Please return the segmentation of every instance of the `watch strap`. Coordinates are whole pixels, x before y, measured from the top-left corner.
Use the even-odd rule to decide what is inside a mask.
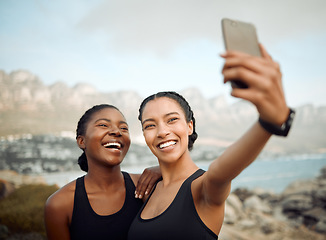
[[[295,115],[295,111],[294,110],[290,108],[290,111],[287,119],[281,126],[267,122],[260,118],[258,120],[261,126],[268,132],[272,134],[285,137],[287,136],[292,125],[293,120]]]

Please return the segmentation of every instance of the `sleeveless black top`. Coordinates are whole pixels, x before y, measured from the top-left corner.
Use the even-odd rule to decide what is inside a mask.
[[[183,240],[181,239],[208,240],[216,239],[219,237],[206,226],[200,218],[195,208],[195,207],[191,191],[191,182],[202,175],[205,171],[201,169],[197,170],[197,171],[184,181],[174,199],[168,208],[161,214],[151,219],[142,219],[140,215],[148,201],[149,197],[137,215],[130,227],[128,235],[128,240]]]
[[[90,204],[86,193],[84,181],[84,176],[77,179],[76,182],[76,186],[72,219],[70,227],[71,240],[101,240],[103,239],[126,240],[129,227],[137,213],[143,204],[142,201],[134,197],[135,186],[128,173],[122,172],[124,177],[126,193],[124,204],[122,208],[117,212],[111,215],[103,216],[95,213]]]

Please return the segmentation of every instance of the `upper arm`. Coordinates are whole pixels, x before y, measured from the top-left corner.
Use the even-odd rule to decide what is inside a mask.
[[[224,217],[225,205],[225,201],[229,194],[230,190],[230,184],[218,184],[219,186],[216,185],[211,182],[207,173],[207,172],[200,177],[194,180],[191,186],[193,199],[197,212],[199,216],[206,226],[218,235],[222,226]]]
[[[61,239],[62,240],[70,240],[70,233],[69,229],[71,214],[72,216],[73,204],[73,194],[71,197],[71,193],[64,191],[59,191],[50,196],[47,201],[45,205],[44,212],[44,219],[47,236],[49,240]]]
[[[236,177],[248,166],[254,161],[263,148],[270,136],[270,134],[263,130],[258,123],[255,123],[243,136],[225,150],[218,158],[213,161],[204,175],[201,184],[201,190],[197,192],[209,203],[218,205],[224,203],[230,193],[231,185],[231,181]]]
[[[203,179],[202,184],[202,193],[204,197],[206,203],[210,204],[211,205],[219,205],[224,204],[224,203],[229,195],[231,190],[231,180],[227,180],[223,181],[222,179],[216,179],[214,176],[214,172],[212,171],[207,171],[206,174]]]

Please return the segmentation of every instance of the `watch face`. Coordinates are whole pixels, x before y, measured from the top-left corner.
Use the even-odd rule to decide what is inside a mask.
[[[280,129],[284,131],[287,125],[286,123],[283,123],[280,128],[282,128]]]
[[[288,123],[286,124],[291,126],[295,115],[295,111],[291,109],[290,108],[290,112],[289,117],[287,122]]]

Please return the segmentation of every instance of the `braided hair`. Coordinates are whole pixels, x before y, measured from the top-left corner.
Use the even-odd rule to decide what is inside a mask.
[[[112,105],[106,104],[99,104],[101,105],[96,105],[86,111],[80,119],[77,125],[76,134],[76,139],[80,136],[85,136],[86,132],[87,126],[90,120],[95,113],[103,109],[107,108],[111,108],[115,109],[121,113],[122,114],[120,110],[116,107]],[[79,158],[78,159],[78,163],[82,171],[88,172],[88,166],[87,159],[84,149],[83,152]]]
[[[165,91],[163,92],[159,92],[150,96],[143,100],[143,101],[140,106],[138,119],[142,122],[142,116],[144,108],[149,101],[162,97],[167,97],[174,100],[180,105],[184,112],[186,119],[188,123],[191,121],[193,122],[193,132],[188,138],[188,147],[189,151],[192,150],[193,146],[194,143],[198,136],[198,135],[195,130],[195,121],[194,114],[189,104],[185,99],[184,97],[177,93],[173,91]]]

